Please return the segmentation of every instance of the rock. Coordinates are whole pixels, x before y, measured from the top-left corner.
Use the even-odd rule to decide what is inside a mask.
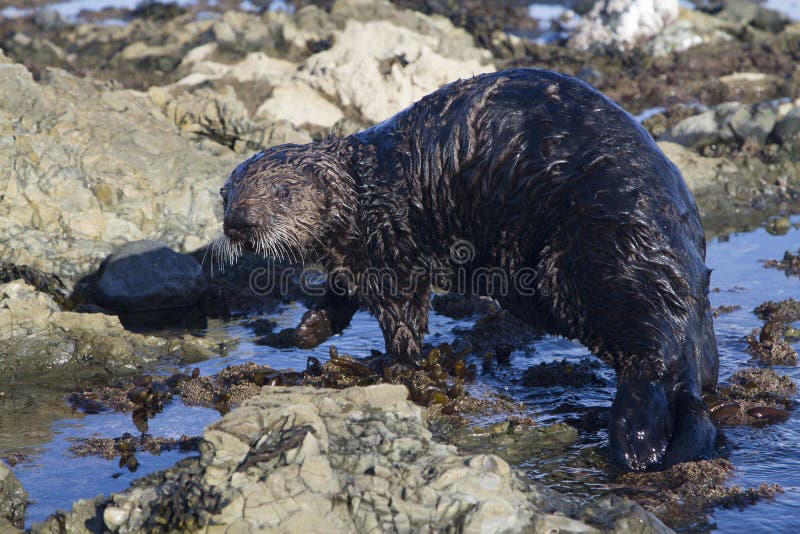
[[[599,529],[579,520],[553,514],[564,506],[563,498],[548,498],[549,493],[538,483],[518,477],[506,462],[493,454],[463,455],[450,446],[435,442],[426,426],[423,409],[407,400],[408,392],[404,386],[383,385],[341,390],[269,387],[205,429],[200,459],[187,459],[168,471],[152,475],[125,492],[95,502],[97,517],[102,517],[106,528],[129,533],[148,532],[154,529],[229,532],[282,531],[326,532],[333,531],[422,531],[450,529],[455,525],[467,532],[523,532],[539,524],[567,526],[577,532],[594,532]],[[610,511],[601,515],[605,522],[609,516],[622,523],[627,518],[643,533],[667,531],[659,521],[633,503],[620,499],[616,517]],[[54,517],[32,529],[36,532],[48,532],[59,521]],[[85,513],[79,507],[59,520],[71,522],[73,516]],[[587,508],[585,520],[595,522]]]
[[[211,80],[224,79],[237,82],[256,82],[260,84],[275,85],[288,81],[297,70],[297,65],[284,60],[271,57],[261,52],[248,53],[241,61],[229,64],[223,63],[212,60],[217,53],[218,47],[216,43],[207,43],[189,51],[183,59],[180,66],[180,71],[188,73],[179,80],[175,85],[198,85]]]
[[[706,157],[673,142],[659,141],[659,146],[667,156],[680,170],[695,198],[701,215],[706,222],[705,230],[712,233],[726,233],[741,227],[750,215],[752,225],[757,228],[763,221],[763,214],[759,214],[756,206],[783,201],[791,202],[791,192],[800,189],[800,166],[788,160],[769,164],[741,152],[734,157]]]
[[[716,15],[719,19],[730,24],[735,28],[739,30],[749,25],[751,25],[757,28],[774,33],[779,33],[791,22],[788,17],[780,13],[770,9],[765,8],[755,3],[745,0],[724,0],[722,9]]]
[[[81,80],[59,70],[46,69],[37,83],[23,66],[0,64],[0,179],[6,199],[0,202],[0,261],[30,265],[58,275],[68,282],[93,269],[122,242],[158,237],[180,252],[203,245],[219,231],[221,217],[218,187],[240,158],[219,145],[202,152],[150,103],[146,94],[113,88],[90,80]]]
[[[445,293],[435,294],[432,300],[432,308],[438,313],[445,316],[453,318],[462,318],[474,316],[481,316],[496,312],[500,309],[498,303],[493,299],[489,297],[479,296],[467,296],[460,293]]]
[[[63,379],[74,376],[108,377],[134,373],[145,365],[168,358],[198,359],[213,356],[217,351],[212,342],[200,338],[188,337],[171,339],[135,334],[124,329],[118,317],[97,313],[62,312],[51,297],[34,289],[21,279],[0,286],[0,375],[13,378],[36,376],[43,381],[48,374],[56,374]]]
[[[331,16],[340,30],[346,28],[347,22],[353,20],[362,22],[379,21],[386,21],[397,27],[408,29],[414,33],[425,36],[426,43],[438,54],[462,61],[473,61],[485,64],[491,63],[492,55],[488,50],[476,47],[474,37],[462,28],[454,26],[452,22],[443,16],[433,15],[426,15],[410,9],[399,9],[389,0],[335,0],[331,8]]]
[[[20,529],[24,527],[24,522],[25,512],[27,505],[27,494],[15,476],[7,466],[0,462],[0,531],[7,532],[4,527],[3,522],[4,520],[14,527]]]
[[[34,14],[34,24],[46,32],[56,30],[65,27],[67,23],[63,16],[56,10],[45,7],[37,8]]]
[[[692,47],[703,44],[718,44],[722,47],[724,42],[732,41],[734,37],[728,32],[729,26],[723,23],[717,18],[699,11],[686,9],[681,9],[678,20],[668,25],[643,46],[644,50],[653,56],[660,57],[673,53],[685,51]]]
[[[286,121],[277,120],[271,117],[251,119],[245,106],[238,98],[233,86],[222,83],[220,90],[214,90],[203,85],[194,87],[185,87],[180,84],[167,88],[151,88],[148,93],[151,101],[184,132],[198,139],[209,139],[227,147],[238,153],[252,153],[277,144],[289,142],[304,143],[311,140],[308,133],[296,128]]]
[[[590,12],[576,24],[568,42],[569,46],[584,50],[608,47],[622,50],[629,49],[656,35],[678,18],[678,0],[598,0]]]
[[[773,128],[775,121],[775,112],[769,104],[764,103],[751,106],[744,106],[736,102],[731,102],[718,105],[711,109],[686,118],[679,122],[659,137],[659,141],[667,141],[698,149],[714,144],[740,143],[744,141],[754,142],[759,145],[763,144]]]
[[[732,115],[729,121],[730,127],[741,141],[754,143],[757,145],[763,145],[775,126],[775,111],[768,103],[754,105],[749,107],[741,107]]]
[[[667,141],[694,148],[700,148],[717,142],[721,139],[731,139],[735,137],[726,124],[726,118],[720,117],[716,110],[708,110],[682,120],[659,137],[659,141]]]
[[[160,241],[144,240],[129,243],[124,245],[105,260],[98,275],[96,286],[97,302],[106,308],[118,311],[146,311],[182,307],[196,305],[204,296],[207,287],[206,278],[197,261],[192,256],[176,253],[165,243]]]
[[[9,39],[5,40],[4,44],[7,52],[10,57],[19,61],[23,61],[27,64],[41,67],[46,66],[64,67],[67,63],[67,54],[63,49],[48,39],[39,35],[29,36],[23,33],[17,32]]]
[[[800,145],[800,136],[797,135],[800,133],[800,106],[794,106],[774,128],[773,134],[778,141],[782,144],[786,144],[795,143]]]
[[[271,96],[257,110],[256,117],[272,117],[286,121],[296,127],[310,125],[330,129],[339,121],[345,118],[342,111],[305,83],[293,81],[274,88]]]
[[[443,56],[435,51],[436,40],[384,21],[366,22],[348,21],[343,32],[337,33],[335,42],[330,49],[313,55],[305,62],[305,68],[298,73],[299,78],[334,102],[342,109],[351,109],[368,122],[377,122],[385,119],[446,83],[480,73],[495,71],[494,66],[481,64],[477,61],[461,61]]]
[[[725,95],[728,100],[732,100],[752,102],[759,102],[769,98],[782,94],[781,88],[782,80],[776,76],[760,72],[748,72],[744,71],[734,73],[720,77],[719,80]]]
[[[270,27],[259,16],[244,12],[231,10],[224,13],[221,20],[214,23],[211,30],[214,41],[218,44],[221,51],[235,54],[276,49],[277,36]]]

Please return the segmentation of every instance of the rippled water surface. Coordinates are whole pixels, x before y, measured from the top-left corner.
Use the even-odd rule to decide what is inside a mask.
[[[125,432],[137,433],[129,415],[109,413],[97,415],[71,414],[60,395],[20,391],[14,396],[17,406],[14,429],[0,427],[0,451],[24,450],[30,458],[16,465],[13,470],[31,496],[28,524],[42,519],[58,508],[68,508],[74,500],[125,489],[133,478],[172,465],[182,454],[174,451],[160,455],[138,454],[139,470],[132,474],[114,462],[92,457],[74,458],[68,450],[74,438],[119,436]],[[717,318],[715,324],[721,359],[721,380],[748,363],[743,336],[761,323],[750,311],[763,301],[792,297],[800,299],[800,279],[786,277],[782,272],[764,268],[758,260],[783,257],[784,251],[800,248],[800,218],[794,218],[795,227],[788,234],[774,237],[762,229],[709,242],[708,265],[713,268],[711,305],[741,305],[741,310]],[[747,487],[765,482],[778,483],[786,490],[772,502],[764,502],[741,510],[716,510],[694,523],[700,530],[770,532],[800,529],[800,418],[795,413],[787,422],[762,428],[740,427],[724,429],[732,448],[731,459],[737,470],[732,483]],[[514,351],[509,364],[479,374],[477,387],[499,390],[527,403],[531,415],[541,424],[572,420],[596,407],[608,407],[613,397],[613,386],[580,388],[526,388],[517,381],[527,367],[547,360],[580,359],[590,355],[581,345],[560,338],[544,337]],[[375,321],[367,314],[359,311],[348,331],[313,350],[277,349],[254,344],[252,329],[243,325],[244,320],[211,325],[209,334],[224,334],[242,340],[229,356],[199,363],[202,374],[210,374],[232,364],[254,361],[280,368],[303,369],[310,354],[327,360],[329,344],[335,344],[340,352],[366,356],[372,348],[381,348],[382,337]],[[579,441],[567,450],[541,454],[522,465],[527,474],[573,496],[598,495],[605,491],[606,473],[580,458],[603,450],[605,431],[581,431]],[[151,435],[173,437],[200,434],[204,426],[219,417],[215,410],[187,407],[175,401],[149,423]],[[469,327],[471,322],[451,319],[432,313],[429,341],[437,343],[454,339],[453,329]],[[29,410],[43,405],[57,418],[47,429],[25,422]],[[277,318],[278,328],[294,325],[305,309],[299,305],[287,305]],[[800,380],[797,368],[779,368],[781,372]],[[614,373],[604,367],[600,374],[612,379]]]

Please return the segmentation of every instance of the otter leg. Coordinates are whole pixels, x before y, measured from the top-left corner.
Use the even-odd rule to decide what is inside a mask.
[[[373,314],[378,320],[384,336],[387,353],[401,363],[412,365],[419,359],[424,336],[427,332],[428,324],[428,313],[430,305],[429,290],[425,289],[410,295],[402,295],[390,298],[378,298],[375,303],[369,306]]]
[[[317,305],[305,312],[294,332],[294,340],[297,347],[302,348],[314,348],[329,338],[343,331],[348,325],[359,307],[357,299],[348,296],[328,294]]]
[[[702,382],[712,385],[712,379],[701,377],[703,362],[717,360],[716,347],[707,297],[707,275],[701,254],[684,243],[661,233],[658,224],[641,223],[589,225],[584,222],[574,227],[575,235],[556,235],[541,254],[538,263],[539,297],[548,311],[549,330],[554,333],[578,339],[593,352],[613,365],[617,373],[617,392],[609,415],[609,448],[613,460],[629,469],[638,470],[665,468],[676,463],[708,456],[713,452],[716,430],[704,406],[701,395]]]

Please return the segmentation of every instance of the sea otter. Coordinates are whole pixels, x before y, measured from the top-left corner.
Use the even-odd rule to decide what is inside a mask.
[[[216,248],[233,256],[246,247],[267,254],[314,258],[332,271],[350,273],[348,288],[307,313],[296,331],[299,345],[312,346],[344,328],[361,304],[379,320],[388,354],[409,364],[417,360],[427,327],[431,285],[456,273],[473,277],[483,268],[508,274],[510,284],[489,284],[485,276],[477,289],[491,295],[507,310],[545,331],[579,341],[616,369],[618,388],[609,416],[609,448],[613,461],[630,470],[658,469],[711,454],[717,432],[704,406],[701,392],[717,388],[718,356],[708,296],[710,271],[705,266],[705,240],[696,205],[681,175],[634,118],[601,93],[579,79],[546,70],[514,69],[452,82],[380,124],[350,136],[305,144],[275,146],[248,159],[234,170],[221,190],[224,206],[224,236]],[[456,244],[468,247],[467,256],[452,253]],[[513,282],[524,272],[525,288]],[[370,272],[381,276],[358,276]]]

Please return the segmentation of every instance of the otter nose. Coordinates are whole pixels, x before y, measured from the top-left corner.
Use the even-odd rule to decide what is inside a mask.
[[[256,215],[253,210],[246,206],[242,206],[231,210],[226,214],[223,223],[224,232],[228,237],[239,240],[245,240],[250,232],[258,225],[258,220]]]

